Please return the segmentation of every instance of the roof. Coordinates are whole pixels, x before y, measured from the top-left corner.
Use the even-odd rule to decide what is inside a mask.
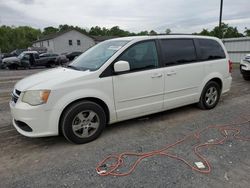
[[[94,38],[86,34],[81,32],[81,31],[76,30],[78,29],[68,29],[68,30],[56,32],[56,33],[51,34],[44,36],[33,42],[34,43],[48,40],[53,39],[62,35],[68,32],[72,31],[76,31],[93,39]]]
[[[48,40],[53,39],[62,35],[68,32],[73,31],[73,30],[78,32],[91,38],[95,41],[97,42],[101,42],[107,40],[115,38],[118,38],[115,36],[91,36],[76,29],[69,29],[67,30],[58,32],[44,36],[33,42],[34,43]]]
[[[137,36],[123,37],[111,39],[112,40],[126,40],[130,41],[135,40],[142,40],[159,39],[163,39],[180,38],[193,38],[208,39],[221,40],[215,37],[206,36],[196,35],[188,35],[184,34],[182,35],[178,34],[174,34],[176,35],[158,35],[142,36]]]
[[[23,51],[22,53],[28,54],[31,53],[39,53],[36,51]]]

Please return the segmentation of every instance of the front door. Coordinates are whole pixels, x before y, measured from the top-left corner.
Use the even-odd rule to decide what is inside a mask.
[[[120,60],[128,61],[130,66],[130,71],[126,73],[118,75],[113,76],[113,83],[114,89],[115,103],[117,115],[118,120],[122,120],[140,116],[148,114],[162,110],[163,106],[164,80],[164,75],[163,71],[159,66],[158,56],[155,41],[145,41],[134,45],[128,49],[119,57],[117,61]]]

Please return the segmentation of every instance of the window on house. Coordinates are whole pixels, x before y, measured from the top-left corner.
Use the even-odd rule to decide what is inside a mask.
[[[79,40],[77,40],[77,45],[80,46],[81,45],[81,41]]]
[[[72,40],[70,40],[68,41],[70,46],[72,46]]]
[[[49,39],[47,42],[48,47],[50,44],[49,43]]]

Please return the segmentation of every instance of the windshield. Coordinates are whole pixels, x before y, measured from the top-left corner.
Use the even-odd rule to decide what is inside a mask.
[[[22,53],[17,57],[20,59],[22,59],[25,54],[26,53]]]
[[[69,67],[80,70],[89,70],[93,71],[98,69],[122,47],[130,41],[126,40],[115,40],[113,41],[106,41],[102,42],[91,48],[85,52],[72,62],[69,66]]]

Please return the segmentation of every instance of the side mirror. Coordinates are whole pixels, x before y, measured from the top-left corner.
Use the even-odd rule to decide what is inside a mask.
[[[114,69],[115,73],[119,73],[129,71],[130,70],[130,66],[128,62],[126,61],[119,61],[114,64]]]

